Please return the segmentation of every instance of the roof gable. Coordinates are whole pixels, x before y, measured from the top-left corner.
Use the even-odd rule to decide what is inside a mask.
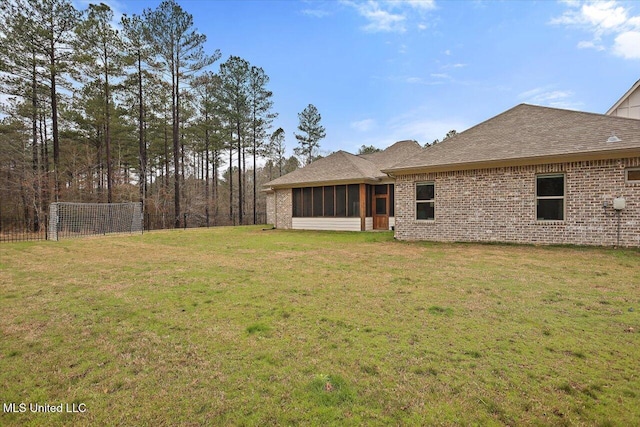
[[[640,150],[640,120],[630,119],[582,112],[521,104],[427,149],[423,153],[383,171],[390,172],[430,169],[447,169],[474,168],[491,164],[515,162],[542,162],[552,157],[568,157],[580,155]],[[613,132],[622,141],[614,143],[605,142]]]
[[[423,151],[422,147],[415,141],[400,141],[380,152],[363,155],[356,155],[340,150],[328,156],[315,161],[308,165],[276,179],[266,183],[264,187],[285,187],[317,185],[344,182],[374,182],[388,177],[380,169],[387,167]]]
[[[415,141],[411,140],[405,140],[397,142],[386,149],[379,152],[362,155],[360,156],[372,162],[381,170],[392,166],[415,155],[422,153],[424,149]]]
[[[640,119],[640,80],[638,80],[605,114],[607,115]]]

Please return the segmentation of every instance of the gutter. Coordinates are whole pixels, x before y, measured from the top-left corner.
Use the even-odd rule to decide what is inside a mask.
[[[367,184],[376,184],[380,182],[385,178],[382,177],[378,178],[374,177],[366,177],[368,178],[350,179],[341,180],[321,181],[298,182],[276,185],[272,185],[267,188],[262,190],[266,192],[273,191],[280,189],[307,187],[326,186],[337,185],[360,184],[362,183]]]

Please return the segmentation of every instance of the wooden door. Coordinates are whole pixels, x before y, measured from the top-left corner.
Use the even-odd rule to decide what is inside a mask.
[[[375,194],[373,202],[373,228],[376,230],[388,230],[389,228],[388,198],[388,194]]]

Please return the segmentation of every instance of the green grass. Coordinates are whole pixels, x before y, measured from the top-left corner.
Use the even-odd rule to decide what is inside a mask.
[[[147,233],[142,236],[106,237],[54,242],[0,244],[0,403],[86,404],[86,413],[0,413],[0,425],[459,425],[640,425],[640,374],[640,251],[591,248],[395,242],[390,233],[355,233],[263,231],[258,226]]]

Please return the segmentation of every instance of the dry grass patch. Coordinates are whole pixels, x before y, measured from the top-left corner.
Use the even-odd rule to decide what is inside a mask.
[[[148,233],[138,236],[0,245],[0,378],[3,403],[85,403],[88,411],[81,414],[2,413],[1,425],[132,425],[398,424],[567,425],[640,425],[640,410],[637,403],[640,378],[636,375],[640,333],[640,253],[633,250],[394,242],[390,233],[349,233],[262,231],[257,226]]]

